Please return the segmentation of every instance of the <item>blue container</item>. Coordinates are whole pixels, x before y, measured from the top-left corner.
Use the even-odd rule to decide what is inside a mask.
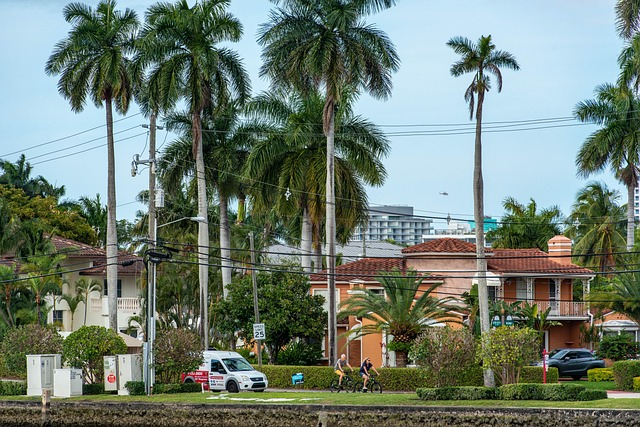
[[[292,375],[292,383],[293,385],[302,384],[304,381],[304,374],[302,373],[297,373]]]

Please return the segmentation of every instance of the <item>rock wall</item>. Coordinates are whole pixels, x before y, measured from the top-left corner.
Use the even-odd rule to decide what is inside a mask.
[[[640,411],[624,410],[523,409],[519,408],[497,408],[493,409],[436,407],[379,407],[300,405],[203,405],[89,402],[67,402],[53,401],[47,414],[43,415],[39,402],[28,401],[0,402],[0,426],[19,427],[45,426],[138,427],[251,427],[263,426],[276,427],[370,427],[374,425],[382,427],[438,427],[442,426],[455,427],[511,426],[518,427],[640,427]]]

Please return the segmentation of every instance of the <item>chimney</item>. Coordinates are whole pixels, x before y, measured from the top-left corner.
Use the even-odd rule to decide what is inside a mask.
[[[556,235],[548,241],[548,249],[549,257],[553,259],[554,261],[564,265],[568,265],[572,264],[572,258],[571,260],[572,250],[572,241],[568,238],[563,235]]]

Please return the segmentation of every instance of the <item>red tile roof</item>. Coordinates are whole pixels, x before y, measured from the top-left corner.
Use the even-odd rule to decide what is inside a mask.
[[[70,257],[106,257],[106,251],[101,248],[89,245],[69,239],[57,236],[51,236],[51,241],[59,253],[63,253]]]
[[[541,274],[594,275],[593,271],[573,264],[562,264],[556,261],[545,252],[538,249],[493,249],[494,255],[487,259],[487,264],[488,270],[498,273],[522,273]]]
[[[464,253],[475,254],[476,250],[476,245],[456,238],[440,238],[405,248],[402,251],[403,254],[428,253]]]
[[[405,270],[404,259],[396,257],[390,258],[365,258],[349,263],[342,265],[336,267],[336,282],[347,282],[356,280],[371,281],[376,281],[375,277],[381,271],[389,271],[396,269],[403,271]],[[322,282],[327,281],[326,270],[321,273],[315,273],[310,276],[311,282],[317,281]]]
[[[129,254],[120,253],[118,257],[118,275],[127,276],[135,276],[140,275],[143,270],[144,272],[144,265],[141,257]],[[105,276],[107,267],[106,264],[106,260],[95,261],[93,268],[82,270],[79,274],[81,275],[96,276]]]

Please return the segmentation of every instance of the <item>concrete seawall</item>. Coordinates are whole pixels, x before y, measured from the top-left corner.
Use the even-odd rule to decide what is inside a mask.
[[[434,427],[438,426],[457,427],[511,426],[532,427],[560,426],[565,427],[640,427],[640,411],[626,410],[595,410],[499,408],[494,409],[438,407],[380,407],[301,405],[206,405],[82,402],[53,402],[47,414],[43,416],[39,402],[5,401],[0,403],[0,426],[29,427],[33,426],[152,427],[255,427],[259,426],[282,427],[370,427],[374,425],[382,427]]]

